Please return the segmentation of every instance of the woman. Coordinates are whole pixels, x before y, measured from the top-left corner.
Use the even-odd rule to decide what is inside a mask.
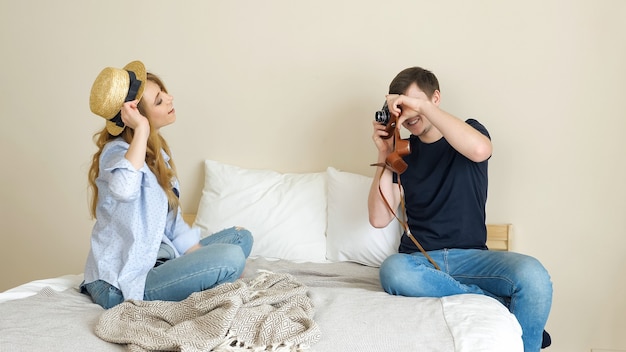
[[[133,61],[121,69],[107,67],[98,75],[92,87],[90,99],[91,111],[107,120],[105,128],[94,136],[99,150],[94,154],[89,174],[89,183],[93,192],[91,212],[96,221],[92,232],[91,247],[87,260],[81,291],[91,296],[93,301],[107,309],[128,299],[181,301],[192,293],[208,289],[225,282],[232,282],[241,276],[253,242],[250,232],[242,228],[231,227],[200,240],[200,228],[191,228],[183,220],[178,197],[178,182],[170,148],[159,132],[161,128],[174,123],[176,118],[172,97],[158,77],[147,72],[141,62]]]

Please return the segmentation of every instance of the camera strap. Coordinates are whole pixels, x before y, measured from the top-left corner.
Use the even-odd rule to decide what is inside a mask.
[[[404,172],[406,168],[403,169],[399,172],[387,162],[381,163],[370,164],[370,166],[378,166],[391,171],[397,174],[397,183],[400,194],[400,204],[403,215],[403,220],[398,216],[395,210],[391,207],[380,186],[380,181],[384,173],[384,169],[379,176],[378,189],[381,197],[388,210],[391,212],[401,225],[405,233],[417,247],[420,251],[437,270],[441,270],[438,265],[431,257],[412,234],[408,225],[407,217],[404,194],[401,182],[400,174]],[[394,142],[393,144],[395,153],[397,142],[400,137],[399,124],[396,128]]]

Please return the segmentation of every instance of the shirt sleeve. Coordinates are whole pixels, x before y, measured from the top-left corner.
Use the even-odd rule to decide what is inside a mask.
[[[116,200],[124,202],[132,201],[139,197],[144,174],[150,170],[145,163],[140,170],[136,170],[125,156],[129,146],[125,141],[115,141],[108,144],[103,151],[100,160],[100,170],[99,179],[107,184],[111,192],[111,194]]]
[[[198,243],[200,239],[200,228],[196,227],[191,227],[183,220],[181,208],[180,207],[175,211],[170,211],[171,222],[171,226],[168,226],[168,231],[167,236],[180,254],[184,254],[187,250]]]
[[[490,135],[488,131],[484,125],[483,125],[478,121],[474,119],[470,118],[471,119],[467,119],[465,122],[477,130],[490,139],[491,139]]]

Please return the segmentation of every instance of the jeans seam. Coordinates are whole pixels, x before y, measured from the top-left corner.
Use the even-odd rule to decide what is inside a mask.
[[[219,267],[214,267],[194,272],[193,274],[187,275],[176,280],[170,281],[165,284],[162,283],[156,288],[148,290],[144,290],[144,297],[149,293],[153,294],[158,291],[169,288],[185,280],[191,279],[205,273],[215,271],[230,270],[234,269],[235,273],[237,270],[231,266],[221,266]],[[216,283],[213,287],[217,285]]]

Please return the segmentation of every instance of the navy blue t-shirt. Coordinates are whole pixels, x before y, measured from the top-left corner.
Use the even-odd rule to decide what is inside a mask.
[[[409,136],[411,153],[403,158],[409,167],[399,176],[404,190],[408,224],[413,235],[426,251],[446,248],[486,249],[485,207],[487,198],[488,178],[488,160],[476,164],[455,150],[444,138],[429,144],[424,143],[416,136]],[[410,238],[404,233],[399,249],[399,253],[412,253],[420,251]],[[465,121],[486,136],[490,137],[485,127],[473,118]]]

